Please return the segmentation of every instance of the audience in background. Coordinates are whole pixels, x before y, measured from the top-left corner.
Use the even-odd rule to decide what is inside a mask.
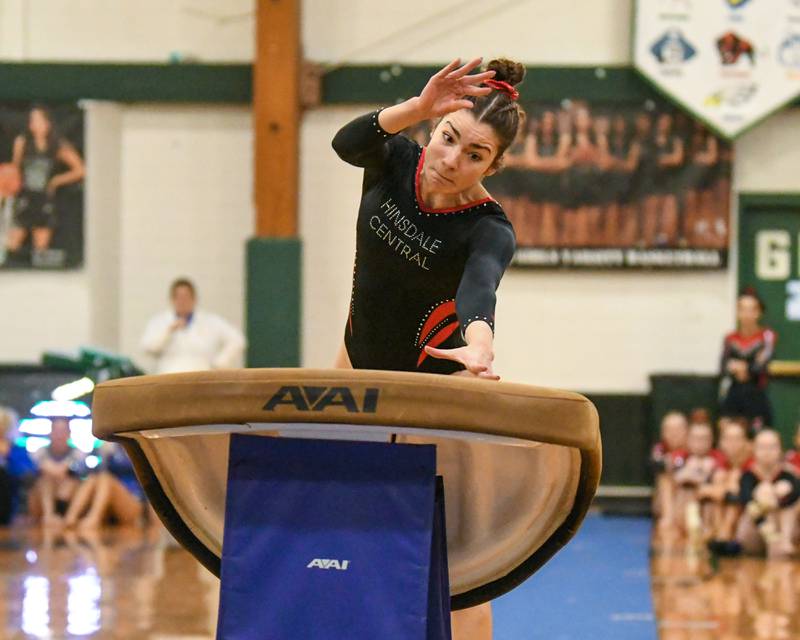
[[[673,471],[672,476],[674,485],[673,512],[677,517],[675,523],[687,533],[692,541],[700,541],[703,529],[709,527],[711,514],[706,501],[701,502],[705,496],[704,489],[711,481],[716,471],[721,468],[721,458],[719,453],[713,449],[714,440],[713,429],[709,423],[700,423],[690,424],[687,442],[687,450],[681,455],[673,453]]]
[[[674,518],[672,511],[672,490],[671,485],[672,453],[684,451],[687,443],[688,429],[688,422],[686,417],[682,412],[674,411],[665,415],[662,419],[660,427],[660,439],[651,450],[650,463],[654,474],[655,486],[653,501],[653,510],[655,515],[661,519],[662,526],[670,526]]]
[[[241,332],[221,317],[197,308],[197,296],[194,284],[189,279],[181,278],[173,282],[169,291],[172,309],[158,314],[149,321],[141,341],[141,348],[156,359],[155,373],[166,373],[240,367],[245,346],[245,340]]]
[[[776,431],[764,428],[754,439],[754,459],[751,468],[743,472],[740,482],[739,498],[744,510],[736,536],[743,549],[749,553],[767,553],[768,557],[789,557],[797,551],[794,542],[797,531],[798,509],[800,505],[800,482],[797,477],[785,469],[780,436]]]
[[[708,534],[710,550],[718,555],[735,555],[739,550],[739,546],[735,539],[737,524],[741,514],[741,507],[739,499],[739,488],[742,474],[752,466],[752,445],[748,438],[748,425],[745,419],[720,419],[719,448],[725,459],[723,464],[715,473],[711,483],[704,486],[700,494],[711,502],[711,524]]]
[[[77,525],[84,529],[96,529],[109,522],[125,526],[139,524],[145,512],[145,504],[144,493],[134,475],[132,465],[121,445],[114,443],[106,443],[96,452],[101,456],[102,464],[92,476],[90,480],[81,484],[72,501],[74,506],[65,519],[64,525],[68,527]]]
[[[788,557],[795,554],[800,540],[800,469],[796,466],[800,457],[796,451],[789,451],[784,457],[779,434],[774,430],[762,428],[751,443],[752,424],[745,416],[719,418],[719,451],[714,448],[714,435],[708,412],[697,409],[691,412],[692,421],[687,430],[687,421],[681,412],[672,411],[662,418],[660,442],[652,449],[651,460],[656,472],[655,501],[658,529],[663,533],[686,535],[689,548],[699,549],[704,541],[714,555],[735,555],[743,551],[750,553],[765,553],[770,557]],[[794,436],[794,443],[800,450],[800,424]]]
[[[7,408],[0,407],[0,466],[2,475],[7,479],[10,492],[10,510],[6,515],[7,525],[14,516],[23,509],[27,501],[27,494],[35,482],[37,475],[37,469],[26,448],[19,445],[16,441],[18,434],[16,413]],[[5,520],[0,517],[0,525]]]
[[[9,455],[11,451],[12,444],[9,438],[9,434],[12,424],[12,418],[11,414],[0,407],[0,526],[4,526],[10,523],[12,517],[13,501],[13,480],[7,468]]]
[[[39,476],[29,497],[29,512],[35,520],[41,519],[42,524],[46,527],[59,527],[64,525],[66,521],[77,521],[77,505],[74,500],[82,481],[87,478],[89,470],[85,463],[85,454],[69,445],[70,434],[69,419],[55,416],[52,420],[50,444],[37,450],[33,456],[39,471]]]

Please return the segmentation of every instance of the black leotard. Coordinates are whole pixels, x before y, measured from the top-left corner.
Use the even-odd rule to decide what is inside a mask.
[[[498,203],[489,197],[455,209],[434,210],[425,206],[419,195],[419,177],[426,151],[410,139],[386,133],[378,124],[378,111],[356,118],[340,130],[332,141],[335,151],[346,162],[365,169],[357,225],[357,246],[350,314],[345,332],[345,343],[352,365],[361,368],[451,373],[464,368],[456,362],[428,357],[424,350],[425,345],[453,348],[464,345],[463,333],[471,322],[482,319],[494,329],[495,291],[513,255],[516,242],[511,225]]]

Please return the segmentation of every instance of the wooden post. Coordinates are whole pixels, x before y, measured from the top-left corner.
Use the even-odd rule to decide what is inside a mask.
[[[257,0],[256,43],[256,58],[254,68],[254,122],[255,144],[254,188],[256,215],[255,233],[257,237],[290,238],[297,236],[299,130],[300,112],[299,82],[301,65],[300,50],[300,0]]]

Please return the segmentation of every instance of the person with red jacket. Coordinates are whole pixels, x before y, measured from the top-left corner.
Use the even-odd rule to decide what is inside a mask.
[[[754,431],[772,425],[773,415],[767,392],[769,363],[773,357],[777,337],[774,331],[761,325],[760,321],[764,311],[764,304],[753,290],[746,290],[738,296],[737,307],[737,330],[725,336],[721,360],[720,411],[723,416],[743,416],[749,420]]]

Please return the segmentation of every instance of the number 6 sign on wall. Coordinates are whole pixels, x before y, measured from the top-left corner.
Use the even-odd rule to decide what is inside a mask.
[[[766,229],[757,232],[755,238],[755,270],[757,279],[764,281],[786,281],[786,289],[785,316],[788,321],[800,321],[800,250],[793,261],[792,256],[793,249],[791,233],[783,229]],[[799,279],[791,280],[793,262],[795,269],[795,277]],[[797,247],[800,248],[800,234],[797,238]]]
[[[789,278],[791,273],[791,235],[787,230],[779,229],[765,229],[757,232],[755,237],[756,251],[756,277],[761,280],[785,280]]]

